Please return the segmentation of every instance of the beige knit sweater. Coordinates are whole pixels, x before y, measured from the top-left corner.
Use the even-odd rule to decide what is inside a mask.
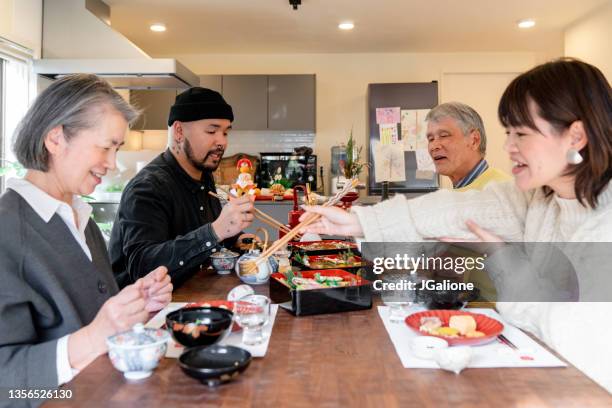
[[[563,199],[555,195],[545,196],[541,189],[525,193],[518,190],[513,182],[489,184],[484,190],[460,192],[443,190],[411,200],[399,196],[371,207],[353,207],[353,212],[357,214],[364,233],[364,240],[370,242],[416,242],[428,238],[445,236],[459,238],[475,238],[465,225],[465,221],[470,219],[508,242],[612,242],[612,188],[610,184],[600,196],[597,209],[593,210],[584,207],[575,200]],[[612,326],[609,322],[612,315],[612,303],[524,303],[498,303],[498,310],[507,321],[534,334],[565,357],[570,362],[612,393]],[[568,254],[578,273],[587,276],[591,270],[579,270],[584,263],[577,253]],[[612,274],[612,266],[609,262],[610,253],[601,254],[603,264]]]

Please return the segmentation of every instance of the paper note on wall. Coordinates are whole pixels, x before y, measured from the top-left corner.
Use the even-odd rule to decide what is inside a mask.
[[[398,135],[397,124],[379,124],[380,137],[380,141],[382,145],[397,144],[398,142]]]
[[[385,181],[394,182],[401,182],[406,180],[405,173],[404,151],[401,145],[397,144],[392,144],[384,145],[381,143],[375,143],[374,148],[375,174],[375,181],[378,183]]]
[[[430,109],[420,109],[416,111],[416,127],[415,132],[417,141],[416,146],[417,149],[428,149],[427,132],[427,124],[425,119]]]
[[[401,138],[405,151],[412,151],[416,150],[417,143],[416,128],[416,110],[401,110]]]
[[[400,107],[387,107],[385,108],[376,108],[376,124],[396,124],[400,122]]]
[[[417,170],[424,171],[436,171],[435,166],[431,157],[427,149],[417,149],[415,152],[416,154]]]

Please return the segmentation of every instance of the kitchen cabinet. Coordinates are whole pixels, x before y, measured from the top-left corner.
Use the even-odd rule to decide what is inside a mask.
[[[132,90],[130,93],[130,103],[142,110],[142,114],[131,128],[134,130],[163,130],[167,129],[167,124],[170,108],[174,103],[177,94],[177,90]]]
[[[247,130],[316,131],[316,75],[200,75],[200,86],[220,92],[233,109],[235,119],[232,127],[236,130]],[[132,128],[136,130],[167,130],[167,120],[170,108],[174,103],[177,94],[184,90],[131,90],[130,95],[130,102],[144,111]]]
[[[234,114],[234,121],[231,127],[235,130],[264,130],[268,129],[268,76],[264,75],[234,75],[230,76],[223,76],[222,85],[222,93],[224,98],[232,107]]]
[[[268,85],[268,129],[275,130],[306,130],[315,131],[316,120],[315,119],[316,114],[315,109],[316,102],[315,75],[270,75]]]

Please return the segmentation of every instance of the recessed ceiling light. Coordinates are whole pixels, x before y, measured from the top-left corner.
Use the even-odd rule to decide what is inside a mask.
[[[532,19],[525,19],[518,21],[518,23],[517,24],[519,28],[530,28],[535,26],[535,21]]]
[[[354,24],[351,22],[343,22],[338,25],[339,30],[340,29],[345,30],[350,30],[354,28]]]
[[[156,32],[162,32],[166,31],[166,27],[164,24],[160,23],[155,23],[157,24],[153,24],[150,26],[150,30]]]

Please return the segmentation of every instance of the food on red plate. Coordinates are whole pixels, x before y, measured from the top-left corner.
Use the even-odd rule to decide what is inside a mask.
[[[297,276],[290,270],[284,273],[278,273],[276,279],[285,285],[297,290],[321,289],[345,287],[359,285],[362,281],[360,277],[349,273],[343,276],[333,275],[334,271],[322,271],[318,272],[314,271],[302,272],[304,273],[298,272],[299,276]]]
[[[269,189],[269,190],[272,195],[278,195],[282,196],[285,192],[285,187],[281,184],[277,184],[279,183],[271,185]]]
[[[471,316],[467,315],[456,315],[450,317],[448,326],[444,326],[440,318],[435,316],[421,317],[419,330],[433,335],[454,338],[458,338],[464,336],[468,338],[473,338],[484,337],[485,334],[476,330],[477,326],[475,319]]]
[[[434,317],[422,317],[420,320],[420,325],[419,330],[429,332],[433,330],[435,330],[441,327],[442,326],[442,322],[439,317],[432,316]]]
[[[330,240],[326,241],[324,240],[322,241],[317,241],[297,243],[293,244],[293,246],[302,250],[307,251],[318,251],[323,250],[346,249],[351,249],[356,248],[356,244],[351,242],[344,241]]]
[[[408,327],[422,335],[430,335],[440,337],[447,341],[451,346],[458,345],[472,345],[470,346],[485,344],[495,339],[504,329],[504,325],[499,321],[484,314],[464,311],[438,309],[440,310],[428,310],[414,313],[408,316],[405,321]],[[441,326],[436,328],[433,323],[427,323],[423,328],[423,323],[435,321],[423,318],[435,317],[440,320]],[[470,319],[453,319],[454,316],[461,317],[467,317]],[[463,335],[460,330],[465,331],[470,329]]]
[[[471,316],[463,315],[459,315],[455,316],[451,316],[449,322],[449,327],[457,329],[461,335],[465,335],[476,330],[476,323],[475,319]]]
[[[346,268],[359,267],[364,265],[360,257],[355,255],[349,250],[340,254],[330,255],[311,256],[305,255],[295,254],[294,259],[298,262],[312,269]]]

